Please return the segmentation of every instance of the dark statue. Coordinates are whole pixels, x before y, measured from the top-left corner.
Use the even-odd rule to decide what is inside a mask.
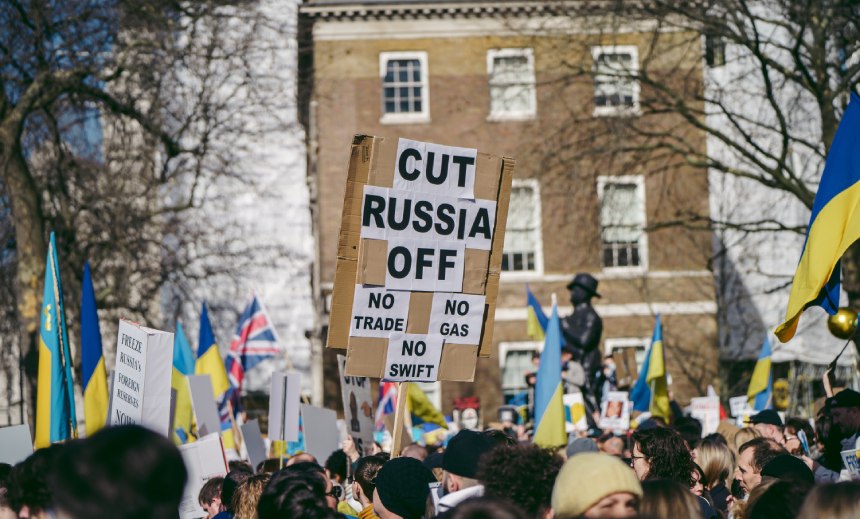
[[[591,298],[600,296],[597,290],[598,281],[591,275],[579,272],[567,286],[570,291],[570,300],[575,311],[561,322],[562,331],[565,342],[565,347],[574,351],[574,360],[580,363],[585,373],[586,387],[594,397],[594,379],[602,367],[602,357],[599,347],[603,329],[602,320],[591,304]]]

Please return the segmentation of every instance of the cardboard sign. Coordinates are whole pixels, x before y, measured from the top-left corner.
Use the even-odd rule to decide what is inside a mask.
[[[390,336],[383,380],[393,382],[415,381],[422,382],[433,382],[437,380],[444,339],[438,335],[428,335],[402,334],[398,333]]]
[[[0,463],[7,463],[11,465],[15,465],[30,456],[33,452],[33,442],[30,434],[30,430],[28,424],[19,425],[0,428]]]
[[[565,408],[566,424],[566,432],[583,432],[588,430],[588,424],[586,416],[586,409],[582,393],[571,393],[563,395],[563,403]]]
[[[612,356],[616,369],[616,384],[619,389],[631,389],[635,384],[638,378],[638,370],[636,360],[636,350],[633,348],[621,348],[620,351],[615,351]]]
[[[842,458],[843,464],[854,480],[860,478],[860,459],[858,459],[858,455],[859,451],[855,449],[851,449],[840,452]]]
[[[473,381],[477,356],[489,357],[492,346],[492,334],[514,160],[483,154],[474,149],[359,135],[353,141],[342,216],[327,347],[347,349],[346,371],[347,375],[415,381]],[[401,373],[389,378],[390,367],[401,360],[387,359],[392,334],[442,337],[439,361],[432,363],[433,375]]]
[[[136,424],[144,426],[169,437],[170,417],[170,397],[173,351],[173,333],[165,332],[141,326],[124,320],[120,320],[118,332],[116,362],[112,384],[110,425]]]
[[[179,449],[188,472],[188,479],[183,494],[179,510],[180,519],[195,519],[207,516],[205,512],[199,505],[198,500],[199,493],[205,482],[212,478],[225,476],[228,471],[228,467],[221,440],[220,435],[215,433],[202,437],[192,443],[180,445]]]
[[[609,429],[615,431],[625,431],[629,429],[630,419],[629,396],[627,392],[614,391],[608,393],[607,399],[602,403],[599,426],[603,429]]]
[[[240,425],[240,427],[250,462],[255,471],[256,471],[259,464],[267,459],[267,453],[264,441],[259,428],[258,420],[254,419]]]
[[[345,432],[352,437],[360,456],[364,456],[366,451],[374,441],[373,434],[375,426],[374,419],[374,410],[369,379],[365,377],[356,377],[345,375],[345,366],[346,358],[342,355],[337,355],[344,410]]]
[[[212,433],[216,433],[220,434],[221,428],[221,424],[219,412],[213,396],[214,392],[209,375],[188,375],[187,377],[194,415],[196,422],[198,431],[200,436],[205,436]]]
[[[698,419],[702,424],[702,437],[716,432],[720,422],[720,402],[718,397],[714,396],[707,396],[705,397],[695,397],[691,399],[690,413],[691,417]]]
[[[302,424],[305,442],[305,450],[316,458],[320,464],[324,464],[328,457],[339,448],[339,433],[337,427],[336,413],[331,410],[304,404],[301,407]]]
[[[299,420],[301,388],[301,375],[297,372],[284,373],[276,372],[272,374],[269,405],[269,427],[268,436],[271,440],[292,441],[299,441]]]
[[[750,409],[748,396],[738,396],[729,398],[730,409],[731,415],[736,418],[742,415],[745,411]]]

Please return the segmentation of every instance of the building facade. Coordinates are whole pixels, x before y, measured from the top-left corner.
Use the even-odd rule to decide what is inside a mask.
[[[648,117],[651,129],[676,133],[688,146],[706,147],[705,136],[682,121],[646,109],[653,93],[635,76],[641,60],[666,60],[662,73],[670,76],[678,59],[702,60],[700,51],[679,50],[681,34],[667,33],[654,45],[654,25],[645,20],[614,23],[601,12],[579,18],[556,10],[557,2],[397,2],[306,1],[300,9],[300,104],[309,139],[309,170],[318,239],[317,296],[325,303],[332,289],[340,219],[350,147],[354,133],[398,137],[471,148],[517,159],[508,220],[500,291],[495,319],[493,356],[479,359],[475,383],[442,383],[426,388],[448,414],[456,396],[480,396],[485,422],[495,420],[495,407],[525,388],[525,373],[533,370],[532,353],[541,347],[526,334],[526,284],[549,313],[555,293],[562,318],[572,312],[567,285],[576,272],[589,272],[599,280],[600,298],[593,301],[605,324],[601,347],[605,353],[635,347],[641,360],[648,345],[657,313],[662,316],[668,368],[675,396],[683,403],[716,382],[718,370],[716,311],[713,276],[708,267],[712,246],[710,233],[687,223],[708,212],[708,174],[649,146],[647,136],[626,131],[625,120]],[[326,403],[335,406],[339,398],[332,351],[325,351]],[[701,68],[698,76],[678,79],[689,83],[691,97],[702,87]]]

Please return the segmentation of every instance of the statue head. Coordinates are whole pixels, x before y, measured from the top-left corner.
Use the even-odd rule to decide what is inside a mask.
[[[578,273],[567,286],[571,293],[571,301],[574,306],[587,302],[594,297],[601,297],[597,290],[598,280],[589,274],[585,273]]]

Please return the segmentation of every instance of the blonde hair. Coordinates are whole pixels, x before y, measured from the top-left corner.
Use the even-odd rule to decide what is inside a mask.
[[[719,442],[704,441],[696,448],[697,456],[697,461],[704,474],[708,489],[712,488],[718,484],[722,483],[727,486],[727,481],[734,471],[735,465],[735,458],[731,450],[725,445]]]
[[[777,478],[763,477],[761,483],[750,492],[746,501],[737,501],[732,509],[732,514],[735,519],[747,519],[756,503],[769,488],[779,481]]]
[[[682,519],[696,519],[702,516],[697,499],[688,488],[675,481],[658,479],[642,481],[643,496],[641,500],[639,513],[643,517]]]
[[[857,516],[857,511],[860,506],[860,483],[856,481],[850,481],[823,485],[814,487],[805,500],[798,514],[797,519],[850,519]]]
[[[761,433],[753,427],[744,427],[736,433],[731,450],[736,458],[738,455],[740,446],[753,439],[761,437]]]
[[[234,519],[257,519],[257,507],[259,499],[263,491],[271,476],[269,473],[255,475],[250,477],[238,486],[232,500],[232,507],[235,513]]]

